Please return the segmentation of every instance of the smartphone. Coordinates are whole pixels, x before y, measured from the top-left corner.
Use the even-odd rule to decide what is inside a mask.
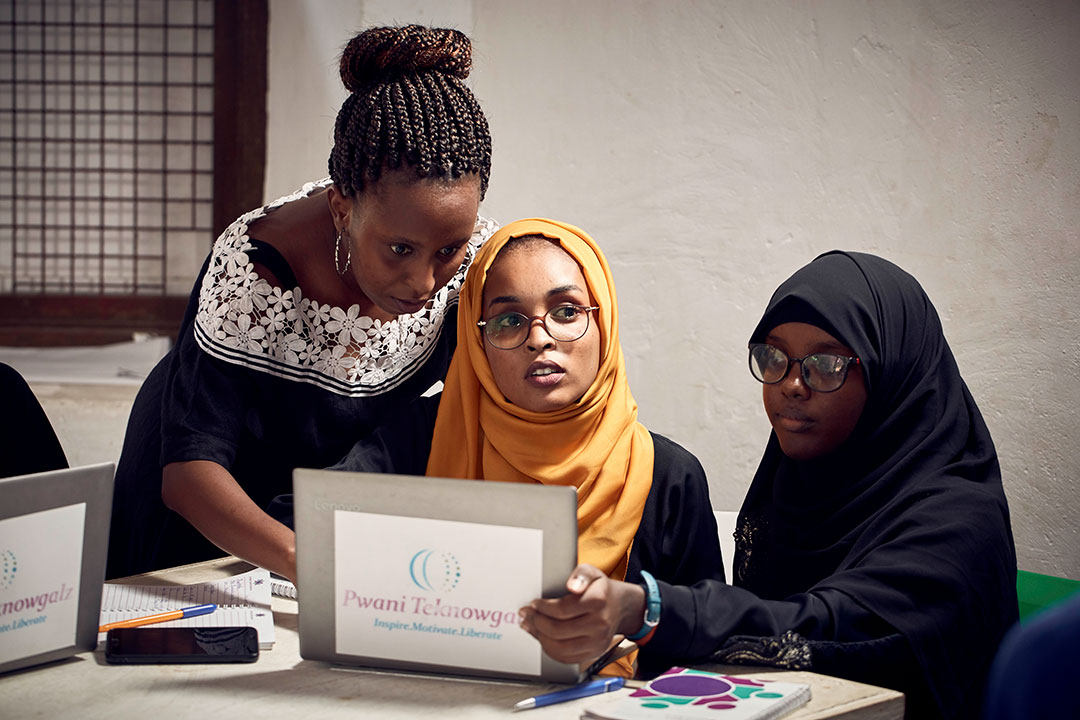
[[[106,636],[105,657],[107,662],[113,664],[227,663],[255,662],[259,654],[257,629],[250,627],[230,626],[226,627],[180,627],[160,628],[146,627],[109,629]]]

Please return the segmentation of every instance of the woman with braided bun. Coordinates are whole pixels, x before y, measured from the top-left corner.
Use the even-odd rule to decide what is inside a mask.
[[[337,114],[329,177],[240,217],[216,241],[194,287],[176,345],[145,381],[133,407],[116,478],[108,572],[109,578],[231,554],[290,578],[296,577],[294,532],[265,511],[275,496],[290,493],[292,468],[327,466],[378,425],[389,411],[413,400],[445,375],[454,346],[458,290],[474,253],[495,228],[477,214],[490,174],[491,142],[485,115],[464,82],[471,65],[471,43],[460,31],[413,26],[366,29],[349,42],[340,60],[341,79],[350,93]]]

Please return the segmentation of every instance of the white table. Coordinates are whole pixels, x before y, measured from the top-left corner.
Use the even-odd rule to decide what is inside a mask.
[[[256,720],[306,720],[310,718],[414,718],[418,717],[507,718],[515,702],[559,687],[547,684],[477,680],[337,667],[299,658],[296,601],[274,597],[276,643],[254,663],[230,665],[107,665],[102,651],[83,653],[69,660],[0,676],[0,719],[37,718],[179,720],[186,718],[213,720],[235,717]],[[894,691],[811,673],[740,667],[711,668],[738,675],[809,683],[812,687],[812,701],[785,718],[800,720],[831,718],[886,720],[903,718],[903,694]],[[234,559],[223,559],[125,579],[137,584],[184,584],[205,581],[243,572],[252,567]],[[528,711],[515,716],[523,720],[579,718],[584,706],[617,701],[627,690]]]

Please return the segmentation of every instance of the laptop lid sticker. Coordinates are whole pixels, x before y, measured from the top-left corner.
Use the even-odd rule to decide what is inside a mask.
[[[534,675],[541,672],[540,645],[519,627],[518,609],[541,594],[543,531],[538,529],[336,510],[334,514],[335,630],[336,653]]]
[[[75,645],[76,637],[86,503],[78,503],[0,520],[0,666],[5,662]]]

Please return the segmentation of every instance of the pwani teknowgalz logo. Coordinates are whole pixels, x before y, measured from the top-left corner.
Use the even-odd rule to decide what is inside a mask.
[[[414,554],[409,564],[409,571],[412,582],[419,588],[427,592],[448,593],[456,587],[461,578],[461,565],[453,553],[437,551],[425,548]]]
[[[5,592],[5,596],[0,604],[0,616],[21,613],[25,611],[43,613],[52,605],[68,602],[77,586],[69,587],[64,581],[61,586],[40,592],[33,590],[16,589],[10,593]],[[0,591],[8,591],[15,585],[18,578],[18,561],[14,552],[9,549],[0,550]],[[35,621],[44,622],[45,615]],[[10,625],[4,627],[10,630]]]

